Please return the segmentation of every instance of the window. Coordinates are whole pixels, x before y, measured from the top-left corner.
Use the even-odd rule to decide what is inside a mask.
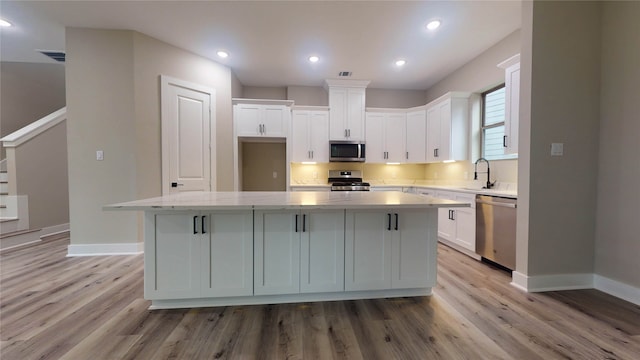
[[[492,89],[482,94],[482,156],[488,160],[492,160],[514,158],[514,156],[509,154],[505,154],[505,149],[503,145],[503,138],[505,130],[505,85],[503,84],[498,87]]]

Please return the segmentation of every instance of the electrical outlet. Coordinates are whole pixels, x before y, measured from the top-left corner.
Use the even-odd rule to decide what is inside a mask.
[[[104,152],[101,150],[97,150],[96,153],[96,160],[99,161],[103,161],[104,159]]]
[[[273,173],[273,178],[276,179],[277,177],[277,173],[275,170]]]
[[[318,175],[317,171],[314,171],[312,174],[313,179],[317,179],[318,177]]]
[[[551,156],[563,156],[563,143],[552,143],[551,146]]]

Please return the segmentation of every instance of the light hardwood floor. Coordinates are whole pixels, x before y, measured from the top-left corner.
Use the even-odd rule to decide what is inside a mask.
[[[507,273],[464,256],[445,246],[439,245],[438,286],[430,297],[251,306],[148,311],[149,302],[143,299],[143,256],[80,257],[66,258],[67,237],[4,253],[0,257],[0,341],[1,360],[20,359],[254,359],[515,359],[640,359],[640,307],[594,290],[588,290],[527,294],[512,287]]]

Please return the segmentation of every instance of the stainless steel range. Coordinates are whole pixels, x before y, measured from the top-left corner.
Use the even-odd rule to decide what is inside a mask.
[[[362,175],[361,171],[357,170],[329,170],[328,182],[332,184],[331,191],[370,191],[370,184],[366,182],[363,182]]]

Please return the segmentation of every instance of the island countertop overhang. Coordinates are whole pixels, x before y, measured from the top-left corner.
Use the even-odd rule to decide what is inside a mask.
[[[206,210],[258,210],[281,209],[387,209],[392,208],[403,209],[469,207],[468,203],[442,199],[438,199],[427,196],[397,192],[325,192],[302,191],[298,192],[185,192],[158,197],[108,205],[104,206],[103,210],[156,211],[185,210],[199,211]]]

